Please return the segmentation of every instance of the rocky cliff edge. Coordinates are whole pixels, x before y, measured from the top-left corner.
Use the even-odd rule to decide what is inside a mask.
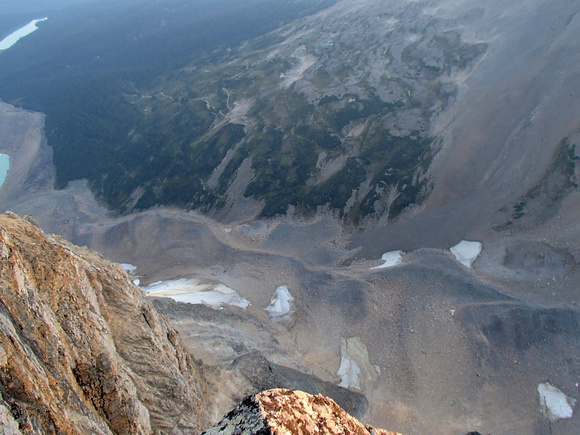
[[[54,235],[45,235],[32,218],[21,218],[11,212],[0,216],[0,431],[3,435],[22,434],[196,434],[209,426],[205,403],[209,396],[205,382],[177,333],[130,280],[120,266],[108,261],[93,251],[75,246]],[[363,425],[329,398],[285,389],[274,389],[249,397],[205,434],[354,434],[395,435],[397,434]]]
[[[31,220],[9,213],[0,216],[0,425],[4,434],[29,434],[48,433],[71,434],[93,434],[198,433],[207,426],[203,402],[203,386],[192,361],[177,334],[144,297],[141,290],[132,284],[119,265],[109,262],[92,251],[74,246],[56,236],[46,235]]]
[[[320,395],[314,396],[301,391],[294,391],[286,389],[273,389],[248,397],[232,411],[219,423],[206,431],[203,435],[218,435],[269,434],[280,435],[301,434],[305,435],[314,434],[336,435],[340,434],[357,435],[398,435],[396,433],[364,425],[348,414],[331,399]]]

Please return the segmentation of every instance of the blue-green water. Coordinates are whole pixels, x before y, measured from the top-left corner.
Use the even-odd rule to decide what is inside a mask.
[[[30,34],[39,28],[35,25],[38,23],[49,19],[45,17],[45,18],[32,21],[25,26],[19,29],[0,41],[0,50],[5,50],[13,46],[17,42],[24,37]]]
[[[0,187],[2,186],[5,180],[7,173],[9,169],[9,156],[5,154],[0,154]]]

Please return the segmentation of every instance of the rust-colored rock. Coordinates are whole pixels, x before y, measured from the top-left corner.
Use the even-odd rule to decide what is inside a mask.
[[[2,433],[49,434],[103,434],[196,433],[207,426],[200,384],[195,368],[178,335],[144,297],[142,291],[132,284],[121,267],[104,259],[92,251],[74,246],[55,236],[46,236],[32,223],[10,213],[0,216],[0,423]]]
[[[241,435],[246,434],[273,434],[280,435],[313,434],[392,435],[398,435],[394,432],[379,429],[363,424],[340,408],[333,400],[321,395],[314,396],[303,392],[284,389],[272,389],[247,398],[220,422],[203,433],[208,435],[227,434]]]

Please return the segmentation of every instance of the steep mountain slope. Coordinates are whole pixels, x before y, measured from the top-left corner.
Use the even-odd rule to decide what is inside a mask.
[[[0,216],[1,275],[0,296],[0,340],[1,344],[0,365],[1,406],[3,422],[9,433],[100,433],[143,433],[161,432],[188,433],[201,431],[206,424],[201,383],[197,371],[179,336],[143,297],[142,292],[129,281],[120,267],[87,250],[76,247],[57,237],[46,237],[38,227],[11,214]]]
[[[580,192],[578,182],[580,100],[577,96],[580,19],[578,1],[529,0],[522,2],[460,0],[374,1],[344,2],[241,47],[224,47],[202,68],[184,68],[156,83],[131,87],[123,98],[154,123],[121,131],[127,145],[114,152],[133,151],[132,169],[148,167],[137,143],[161,150],[167,145],[176,156],[197,148],[200,157],[185,169],[171,159],[150,166],[151,174],[164,163],[179,173],[211,161],[203,177],[181,185],[189,195],[200,182],[208,191],[206,212],[214,213],[222,222],[192,211],[160,208],[114,217],[92,196],[85,181],[70,182],[66,189],[54,191],[50,149],[42,140],[43,116],[1,104],[2,149],[14,157],[5,187],[0,190],[0,205],[23,214],[33,214],[44,228],[101,251],[109,257],[138,266],[134,277],[146,285],[159,280],[188,279],[210,287],[227,286],[251,303],[245,308],[227,305],[220,309],[156,299],[155,305],[169,317],[195,355],[222,370],[212,393],[230,395],[227,383],[240,374],[244,395],[251,385],[270,387],[280,380],[295,382],[293,369],[304,370],[327,383],[301,378],[302,383],[318,388],[339,383],[364,394],[369,402],[365,422],[411,434],[429,433],[436,426],[442,433],[547,434],[579,434],[579,389]],[[290,207],[288,216],[258,220],[249,219],[269,205],[284,208],[290,196],[275,180],[295,182],[301,170],[295,159],[314,165],[302,193],[328,185],[333,198],[320,196],[315,201],[347,200],[347,209],[353,213],[367,188],[340,188],[363,177],[345,144],[372,144],[371,127],[396,129],[403,136],[414,126],[424,128],[430,149],[439,150],[425,174],[424,168],[410,166],[433,190],[420,207],[409,207],[395,221],[370,213],[357,232],[321,206],[318,215],[305,219],[307,206]],[[441,107],[427,97],[439,88],[399,94],[409,104],[369,115],[376,107],[348,91],[366,93],[396,86],[389,79],[372,88],[377,71],[399,73],[419,88],[431,71],[429,54],[445,42],[480,49],[469,63],[438,76],[451,94]],[[186,119],[207,122],[208,134],[184,151],[176,145],[183,136],[155,136],[164,129],[188,129]],[[390,65],[372,64],[373,53],[383,60],[383,51],[364,51],[350,57],[349,43],[361,49],[374,40],[363,36],[376,30],[386,50],[409,46],[409,53],[389,58]],[[470,269],[457,261],[448,249],[463,239],[482,241],[483,250]],[[286,317],[275,318],[267,310],[278,287],[286,287],[293,298]],[[344,141],[334,149],[319,149],[319,137],[299,128],[323,125]],[[144,179],[130,186],[131,201],[121,203],[129,209],[148,199]],[[169,172],[150,183],[166,183],[167,189],[153,190],[153,196],[177,193],[180,179]],[[401,249],[401,264],[376,270],[382,253]],[[243,196],[259,176],[261,170],[270,178],[261,195]],[[350,103],[357,110],[347,113],[354,124],[338,131],[333,124]],[[342,65],[345,70],[336,78],[320,75],[321,70]],[[211,412],[213,417],[230,408],[230,396]],[[423,108],[428,108],[429,123],[414,124]],[[361,411],[363,401],[356,395],[349,403]],[[385,163],[370,159],[369,174]],[[336,94],[337,100],[316,94],[319,89]],[[559,418],[547,404],[564,409]],[[283,144],[269,155],[270,145]],[[386,15],[372,15],[391,6]],[[258,153],[250,159],[250,144]],[[259,157],[265,165],[252,166]],[[117,189],[115,177],[107,179]]]
[[[457,93],[457,77],[467,75],[487,49],[485,44],[462,40],[456,21],[443,19],[419,3],[369,0],[362,2],[286,2],[273,8],[272,15],[259,20],[268,4],[258,10],[249,3],[224,4],[221,12],[191,9],[182,1],[163,6],[145,2],[141,11],[128,7],[108,12],[121,15],[122,31],[114,26],[107,30],[118,37],[114,45],[89,47],[95,58],[89,58],[84,49],[74,57],[62,48],[61,34],[71,32],[62,22],[45,22],[45,42],[64,58],[44,60],[42,67],[57,78],[49,90],[39,87],[34,58],[45,56],[28,46],[1,56],[0,93],[4,98],[47,113],[48,139],[53,144],[57,187],[64,188],[69,181],[86,178],[92,190],[116,211],[127,212],[160,204],[200,210],[223,219],[284,214],[290,206],[306,215],[321,207],[330,208],[349,223],[361,223],[366,216],[376,221],[399,215],[407,206],[421,202],[431,190],[427,170],[440,144],[431,134],[432,120],[446,109]],[[91,22],[83,38],[108,41],[112,37]],[[211,24],[217,41],[209,40],[202,31]],[[72,66],[77,73],[62,68],[62,63]],[[190,17],[196,25],[188,24],[184,17]],[[140,48],[146,40],[152,48]]]
[[[220,309],[161,300],[155,302],[180,332],[192,353],[217,369],[209,393],[216,400],[209,411],[213,422],[234,405],[235,394],[253,394],[253,388],[311,388],[316,395],[332,381],[365,394],[368,401],[367,413],[359,395],[347,396],[344,391],[332,397],[370,424],[411,434],[427,432],[435,425],[443,431],[462,434],[473,430],[496,434],[535,433],[578,434],[580,419],[573,411],[572,417],[553,421],[543,412],[537,388],[547,383],[561,390],[572,403],[580,398],[577,388],[579,319],[578,302],[578,214],[560,212],[536,228],[485,234],[482,254],[473,264],[473,271],[456,261],[448,250],[432,249],[407,250],[402,257],[403,263],[391,268],[369,269],[381,265],[378,254],[374,260],[354,260],[335,221],[329,215],[309,221],[292,219],[260,221],[225,226],[195,213],[161,208],[121,217],[112,217],[91,197],[85,184],[75,183],[63,191],[53,191],[46,184],[33,182],[40,174],[13,163],[25,172],[9,173],[7,183],[29,173],[23,182],[10,184],[4,204],[25,213],[35,213],[45,227],[97,249],[116,260],[138,266],[134,276],[144,283],[190,277],[210,286],[226,285],[251,303],[246,309],[227,305]],[[6,107],[6,116],[22,123],[9,142],[26,157],[25,149],[40,150],[39,115]],[[266,311],[278,286],[286,286],[294,299],[287,317],[275,319]],[[570,211],[578,208],[577,192],[571,191],[561,203]],[[290,369],[305,371],[328,384],[298,375]],[[40,151],[31,161],[40,162],[46,155]],[[441,234],[451,239],[458,236]]]
[[[200,322],[199,339],[191,339],[186,328],[187,350],[181,337],[129,279],[120,266],[85,248],[79,248],[54,235],[46,236],[30,216],[23,219],[12,213],[0,215],[1,280],[0,285],[0,422],[3,434],[76,433],[102,434],[199,433],[245,396],[273,387],[290,387],[331,396],[349,412],[358,416],[364,416],[368,403],[364,396],[290,367],[270,363],[259,351],[246,353],[228,365],[212,366],[192,359],[188,350],[207,346],[205,335],[216,335],[215,325]],[[199,312],[166,300],[156,300],[156,304],[176,321],[183,312],[186,319],[195,319]],[[280,410],[289,421],[296,418],[289,408]],[[212,363],[222,362],[220,352],[215,350]],[[236,345],[244,347],[243,340]]]
[[[577,179],[573,169],[580,128],[580,101],[577,97],[578,70],[574,67],[580,60],[580,48],[576,36],[580,29],[580,5],[576,2],[556,3],[540,0],[507,4],[499,1],[490,1],[480,8],[473,1],[429,1],[440,17],[455,21],[464,40],[484,42],[489,50],[470,74],[457,76],[459,91],[455,103],[432,124],[432,134],[442,138],[442,148],[430,169],[433,185],[432,194],[417,214],[395,224],[367,231],[354,237],[354,246],[362,247],[361,256],[375,256],[387,250],[450,246],[463,238],[481,239],[497,232],[505,233],[536,229],[558,214],[572,216],[577,199]],[[568,205],[562,203],[562,199],[569,194],[574,197]],[[579,240],[577,232],[570,238]]]
[[[574,36],[578,31],[577,4],[537,0],[507,6],[496,0],[482,6],[471,0],[377,1],[291,2],[272,11],[273,16],[252,30],[250,16],[256,5],[231,13],[226,0],[221,13],[206,4],[197,8],[177,0],[165,6],[145,1],[141,10],[133,4],[99,11],[82,32],[97,46],[63,48],[61,35],[80,31],[72,21],[85,19],[81,8],[47,23],[34,35],[65,58],[47,58],[45,47],[31,42],[1,55],[0,94],[14,103],[47,111],[47,134],[54,149],[55,181],[60,189],[72,180],[87,179],[91,190],[111,208],[122,213],[162,204],[200,211],[222,220],[234,221],[293,212],[302,215],[328,209],[346,223],[371,232],[354,239],[354,246],[363,247],[363,255],[381,255],[382,244],[409,250],[422,246],[441,247],[472,234],[514,222],[508,215],[518,210],[563,143],[575,146],[580,108],[574,97],[578,48]],[[382,227],[405,211],[418,217],[411,223]],[[49,68],[57,81],[46,88],[40,74]],[[207,41],[205,27],[216,29],[216,40]],[[565,114],[555,109],[563,102],[568,102]],[[119,22],[107,21],[116,13],[123,15]],[[432,225],[442,226],[443,231],[429,231]],[[198,26],[201,34],[191,33],[191,26]],[[552,208],[553,199],[540,207]]]
[[[129,100],[144,111],[155,113],[160,121],[168,116],[174,121],[172,135],[188,119],[209,119],[208,126],[195,138],[173,138],[162,145],[168,154],[180,158],[157,167],[159,173],[137,185],[138,175],[132,181],[140,196],[127,205],[143,208],[161,202],[211,211],[222,218],[233,219],[258,213],[264,217],[284,214],[291,205],[300,213],[314,212],[319,207],[329,207],[349,223],[360,223],[366,216],[386,220],[425,198],[430,188],[426,173],[437,146],[430,134],[431,120],[442,112],[456,93],[456,77],[468,73],[486,48],[484,44],[464,42],[461,38],[456,23],[441,19],[416,2],[365,1],[361,2],[341,2],[316,14],[295,22],[239,47],[235,47],[202,68],[195,63],[165,76],[154,88],[140,91]],[[131,131],[132,149],[150,150],[152,144],[147,131],[138,127]],[[153,163],[132,160],[132,173],[141,173]],[[163,124],[155,122],[155,132],[163,131]],[[143,99],[144,94],[157,96],[153,99]]]

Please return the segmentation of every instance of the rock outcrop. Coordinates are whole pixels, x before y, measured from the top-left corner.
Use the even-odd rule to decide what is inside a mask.
[[[198,433],[208,426],[203,403],[203,383],[179,336],[157,312],[119,266],[86,249],[74,246],[56,236],[46,236],[33,222],[9,213],[0,216],[0,422],[4,434],[20,433],[99,434]]]
[[[397,435],[396,433],[364,425],[341,408],[333,400],[321,395],[314,396],[303,392],[284,389],[273,389],[248,397],[225,417],[222,421],[206,431],[206,435],[230,434],[234,435],[251,434],[324,434],[329,435],[336,434],[371,435]]]

